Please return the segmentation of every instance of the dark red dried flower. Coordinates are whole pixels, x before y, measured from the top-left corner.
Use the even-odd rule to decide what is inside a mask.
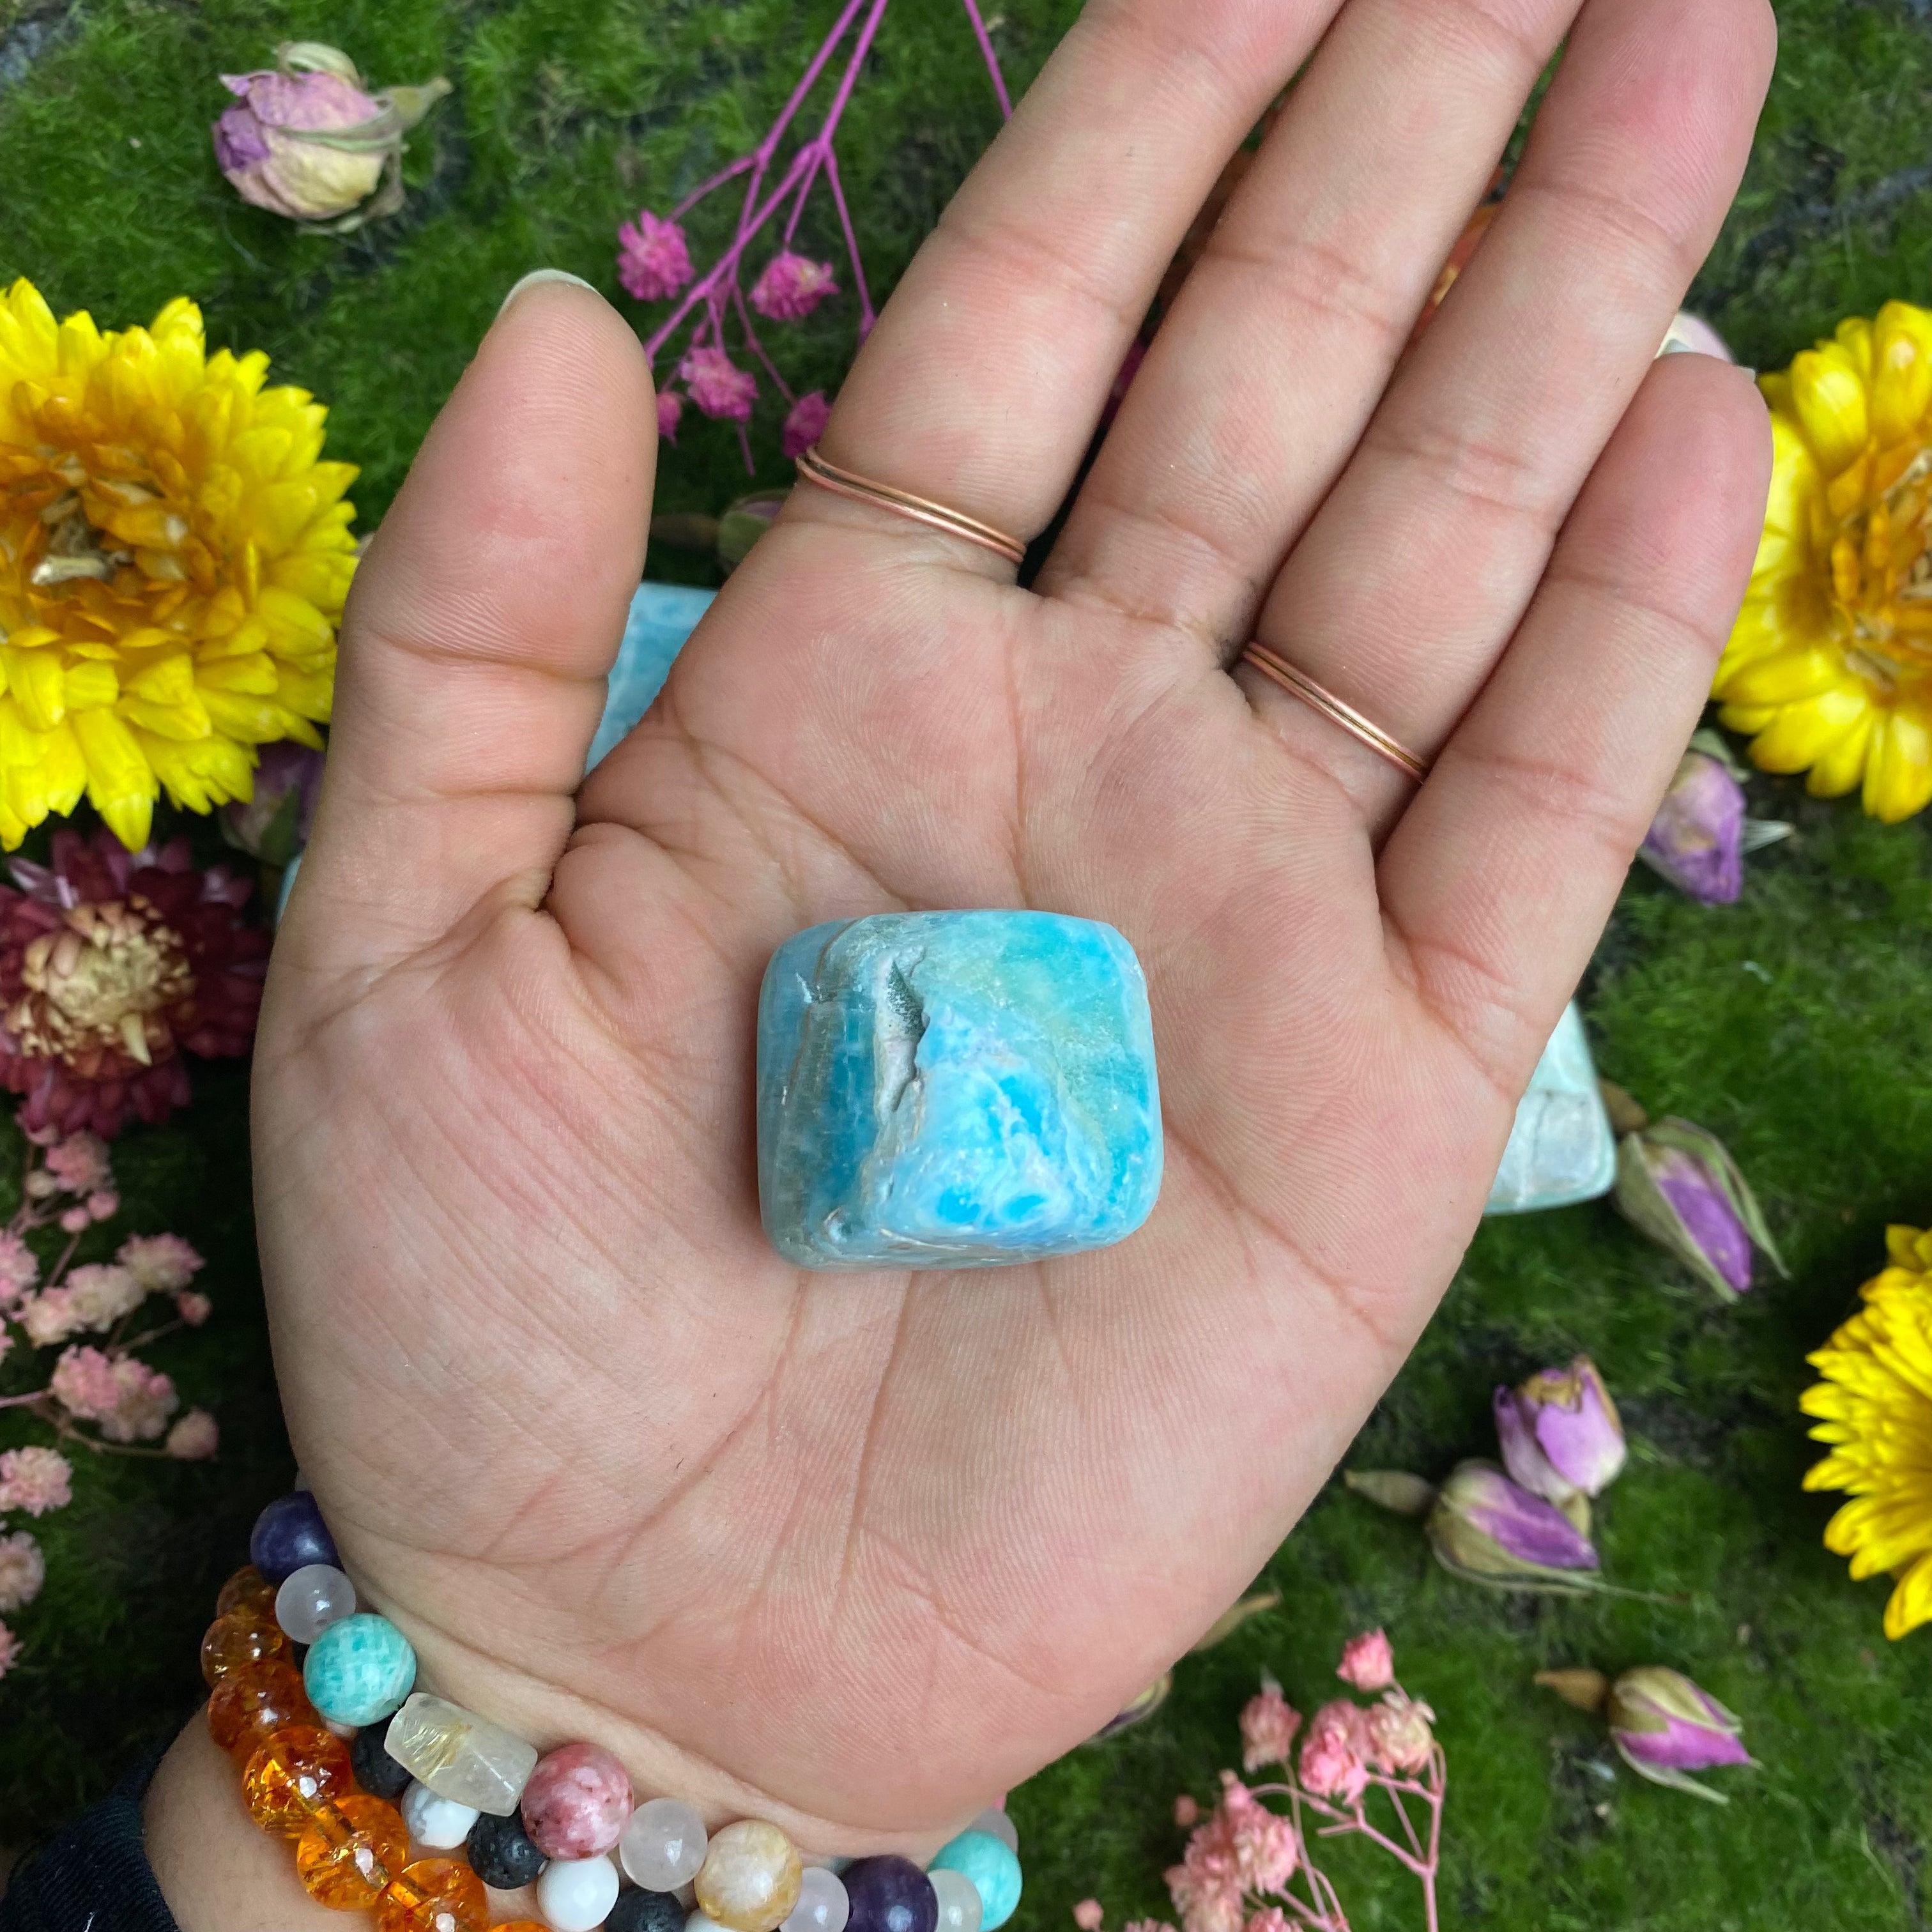
[[[16,860],[10,868],[20,890],[0,886],[0,1085],[26,1097],[19,1118],[26,1130],[116,1135],[133,1117],[158,1124],[190,1097],[183,1048],[210,1058],[247,1054],[255,1028],[271,936],[236,916],[253,888],[222,868],[194,868],[184,838],[131,854],[104,829],[89,840],[66,828],[53,835],[50,867]]]

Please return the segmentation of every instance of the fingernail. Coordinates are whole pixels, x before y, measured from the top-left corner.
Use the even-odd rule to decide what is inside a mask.
[[[513,285],[504,298],[498,312],[498,320],[520,296],[534,286],[548,284],[568,284],[596,292],[592,284],[579,277],[564,271],[551,268],[542,268],[527,274]]]

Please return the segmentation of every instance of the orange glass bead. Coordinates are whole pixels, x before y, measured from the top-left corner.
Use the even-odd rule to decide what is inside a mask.
[[[212,1739],[243,1766],[275,1730],[298,1722],[320,1727],[322,1721],[308,1698],[298,1670],[283,1659],[272,1659],[232,1670],[215,1688],[208,1706],[208,1724]]]
[[[243,1797],[252,1819],[262,1829],[293,1838],[300,1835],[308,1822],[310,1814],[325,1803],[347,1796],[354,1789],[347,1746],[327,1731],[314,1726],[294,1724],[277,1730],[253,1754],[243,1776]]]
[[[483,1883],[466,1864],[452,1858],[428,1858],[409,1864],[392,1882],[376,1906],[376,1932],[482,1932],[488,1923],[488,1898]]]
[[[287,1654],[289,1642],[269,1612],[258,1612],[243,1606],[217,1618],[205,1633],[201,1647],[201,1668],[205,1679],[212,1688],[237,1668]]]
[[[258,1611],[262,1621],[272,1618],[277,1590],[251,1564],[242,1567],[226,1580],[218,1595],[215,1613],[218,1618],[238,1608]]]
[[[500,1922],[491,1929],[491,1932],[551,1932],[551,1929],[542,1921],[518,1920],[512,1922]]]
[[[392,1880],[404,1870],[408,1856],[408,1832],[397,1808],[379,1798],[358,1792],[322,1804],[310,1815],[296,1846],[298,1874],[310,1894],[323,1905],[338,1910],[364,1910],[375,1905]]]

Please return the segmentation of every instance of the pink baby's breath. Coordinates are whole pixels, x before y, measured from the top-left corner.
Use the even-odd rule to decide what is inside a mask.
[[[19,1658],[21,1649],[20,1639],[3,1623],[0,1623],[0,1678],[4,1678]]]
[[[1301,1722],[1300,1714],[1288,1705],[1278,1685],[1267,1682],[1262,1690],[1244,1708],[1239,1721],[1244,1744],[1243,1768],[1250,1773],[1270,1762],[1286,1765],[1293,1742]]]
[[[1394,1681],[1394,1672],[1391,1646],[1384,1630],[1379,1628],[1352,1636],[1346,1645],[1336,1673],[1341,1679],[1362,1692],[1372,1693],[1384,1690]]]
[[[113,1360],[98,1349],[88,1346],[72,1346],[62,1352],[49,1383],[52,1394],[76,1420],[98,1421],[114,1412],[121,1400],[122,1390]]]
[[[823,392],[815,391],[800,397],[789,411],[782,428],[783,452],[788,459],[794,460],[820,439],[829,420],[830,406]]]
[[[748,372],[739,369],[722,349],[708,346],[688,351],[678,370],[692,398],[702,412],[715,419],[745,422],[748,419],[758,393],[756,381]]]
[[[171,1292],[186,1288],[206,1263],[196,1250],[186,1240],[170,1233],[130,1238],[122,1245],[117,1258],[148,1292]]]
[[[679,223],[642,209],[634,222],[621,224],[618,230],[619,243],[618,278],[626,291],[639,301],[656,301],[674,294],[692,282],[694,274],[684,231]]]
[[[70,1269],[62,1286],[70,1295],[74,1312],[81,1328],[97,1331],[104,1330],[140,1304],[147,1290],[131,1270],[118,1264],[89,1264]]]
[[[68,1136],[50,1147],[44,1156],[44,1165],[64,1192],[83,1196],[112,1184],[112,1176],[106,1142],[92,1133],[81,1132]]]
[[[118,1209],[119,1200],[117,1192],[109,1190],[101,1190],[89,1194],[85,1204],[89,1218],[98,1222],[111,1219]]]
[[[775,320],[792,322],[803,319],[826,298],[838,292],[830,264],[819,263],[786,248],[773,256],[758,277],[748,294],[749,302],[760,314]]]
[[[32,1287],[38,1279],[38,1262],[21,1236],[11,1230],[0,1230],[0,1311],[11,1307],[25,1291]]]
[[[1411,1700],[1399,1690],[1391,1689],[1381,1703],[1370,1708],[1366,1715],[1367,1756],[1378,1768],[1393,1774],[1414,1773],[1427,1768],[1433,1748],[1432,1723],[1435,1714],[1426,1702]]]
[[[656,400],[656,418],[658,434],[664,441],[675,444],[677,430],[682,416],[684,404],[683,398],[675,391],[664,390],[657,394]]]
[[[1184,1828],[1190,1828],[1198,1822],[1201,1814],[1198,1801],[1190,1794],[1182,1793],[1176,1797],[1174,1805],[1174,1816],[1176,1824]]]
[[[170,1377],[131,1358],[122,1358],[114,1364],[119,1396],[112,1410],[100,1420],[100,1433],[110,1441],[121,1442],[149,1440],[161,1435],[178,1404],[178,1398]]]
[[[44,1580],[44,1562],[36,1539],[26,1532],[0,1536],[0,1611],[11,1611],[26,1606],[39,1594]]]
[[[181,1320],[188,1326],[197,1328],[206,1324],[212,1311],[212,1303],[208,1295],[194,1291],[183,1291],[175,1297],[176,1309]]]
[[[71,1466],[56,1450],[29,1445],[0,1453],[0,1512],[18,1510],[36,1517],[67,1504],[71,1499]]]
[[[1323,1706],[1313,1717],[1302,1746],[1298,1768],[1300,1782],[1308,1791],[1320,1797],[1336,1798],[1352,1806],[1358,1802],[1366,1787],[1369,1775],[1365,1760],[1368,1744],[1366,1714],[1360,1706],[1341,1699]]]
[[[1263,1906],[1249,1916],[1244,1932],[1289,1932],[1289,1922],[1280,1906],[1270,1905]]]
[[[46,1288],[22,1301],[15,1315],[31,1344],[37,1348],[53,1346],[86,1328],[81,1312],[75,1306],[73,1292],[64,1286]]]
[[[1072,1909],[1072,1915],[1076,1924],[1082,1932],[1099,1932],[1105,1918],[1103,1908],[1096,1899],[1088,1898],[1077,1902]]]
[[[197,1408],[189,1410],[176,1420],[168,1432],[164,1445],[167,1455],[177,1460],[210,1460],[218,1453],[220,1431],[214,1418],[208,1411]]]

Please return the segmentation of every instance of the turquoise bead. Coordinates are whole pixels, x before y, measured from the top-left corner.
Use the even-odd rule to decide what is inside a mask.
[[[1574,1002],[1564,1009],[1518,1106],[1508,1142],[1484,1212],[1490,1216],[1568,1206],[1608,1193],[1615,1181],[1616,1142],[1603,1102],[1581,1014]]]
[[[327,1720],[361,1726],[387,1718],[402,1706],[414,1684],[417,1665],[412,1648],[400,1631],[385,1617],[362,1612],[327,1625],[309,1649],[304,1666],[304,1685],[315,1708]]]
[[[969,1878],[980,1895],[982,1907],[981,1932],[994,1932],[1013,1915],[1022,1893],[1022,1870],[1016,1852],[989,1832],[970,1829],[948,1843],[931,1862],[930,1869],[953,1870]]]
[[[1162,1130],[1147,986],[1131,946],[1109,926],[1042,912],[979,910],[883,915],[820,925],[795,935],[775,953],[763,983],[758,1030],[758,1156],[761,1212],[768,1236],[789,1262],[813,1268],[953,1268],[1000,1264],[1096,1248],[1120,1240],[1142,1223],[1154,1205],[1162,1175]]]

